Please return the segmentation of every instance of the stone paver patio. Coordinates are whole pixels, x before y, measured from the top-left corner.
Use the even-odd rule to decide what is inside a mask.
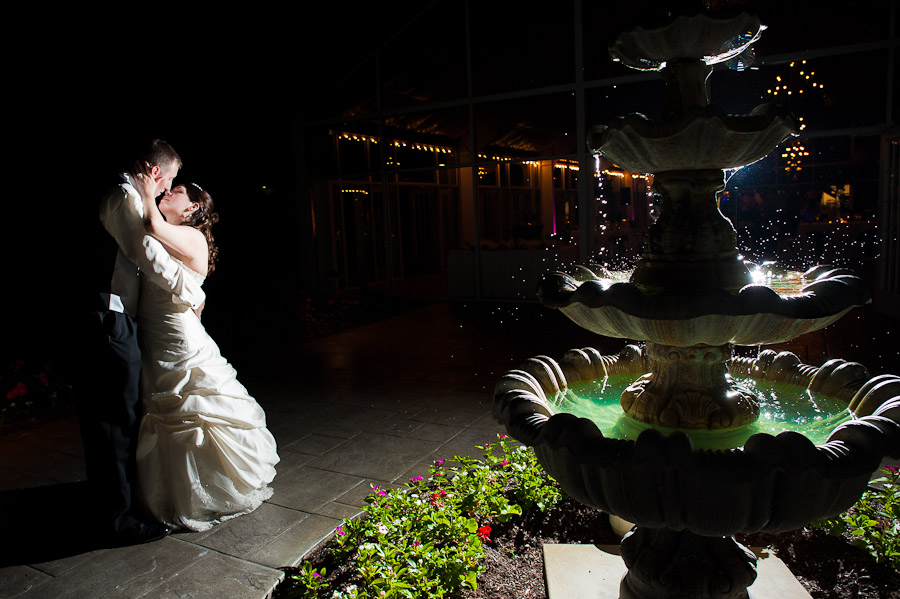
[[[79,518],[87,501],[80,435],[74,417],[49,423],[0,438],[0,517],[2,545],[0,564],[0,598],[173,597],[261,599],[284,577],[280,568],[293,566],[332,532],[342,519],[358,514],[371,485],[398,485],[426,471],[434,459],[481,454],[476,446],[493,441],[501,430],[491,416],[492,389],[499,375],[535,354],[560,356],[567,348],[593,346],[608,354],[617,351],[625,342],[598,338],[577,328],[560,314],[534,306],[431,304],[391,318],[292,347],[281,347],[263,356],[232,357],[242,381],[267,412],[268,425],[278,441],[280,458],[273,497],[252,514],[226,522],[205,533],[177,533],[155,543],[115,549],[90,549],[90,523]],[[825,336],[811,336],[797,345],[801,359],[819,365],[818,356],[825,346]]]

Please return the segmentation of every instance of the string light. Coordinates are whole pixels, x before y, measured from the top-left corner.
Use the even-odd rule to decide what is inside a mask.
[[[438,154],[453,154],[455,150],[452,148],[428,144],[407,142],[402,140],[391,140],[388,145],[399,148],[407,148],[422,151],[427,151]],[[377,144],[380,140],[376,137],[358,134],[331,131],[330,133],[340,140],[349,141],[367,142]]]

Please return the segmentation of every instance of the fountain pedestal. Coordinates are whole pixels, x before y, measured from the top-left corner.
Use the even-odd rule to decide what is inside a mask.
[[[620,599],[745,599],[749,597],[747,589],[757,577],[755,554],[730,537],[709,537],[697,535],[687,530],[678,531],[637,527],[626,535],[621,542],[621,554],[628,570],[620,585]]]
[[[648,228],[643,254],[631,278],[631,282],[647,290],[661,290],[709,288],[736,290],[752,283],[752,277],[736,250],[736,232],[733,226],[719,211],[716,196],[724,187],[724,174],[719,169],[665,171],[654,176],[653,188],[660,195],[660,217]]]

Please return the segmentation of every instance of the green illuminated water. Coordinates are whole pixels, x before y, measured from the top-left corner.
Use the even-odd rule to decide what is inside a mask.
[[[800,432],[816,445],[824,443],[836,426],[853,418],[846,405],[838,400],[813,393],[804,388],[749,379],[735,379],[745,388],[756,393],[760,402],[760,416],[757,422],[737,429],[710,431],[687,431],[696,449],[724,449],[742,446],[751,435],[761,432],[775,435],[784,431]],[[554,411],[566,412],[592,420],[606,437],[634,440],[645,429],[652,426],[634,420],[623,413],[619,401],[622,392],[638,376],[633,374],[617,374],[600,381],[577,383],[565,393],[553,399]],[[675,430],[655,427],[665,433]]]

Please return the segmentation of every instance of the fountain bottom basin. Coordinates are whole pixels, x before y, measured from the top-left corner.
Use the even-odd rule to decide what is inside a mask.
[[[744,428],[723,448],[704,448],[702,436],[692,439],[682,430],[665,433],[652,427],[637,433],[613,408],[600,422],[560,410],[588,391],[603,398],[619,396],[611,388],[645,370],[647,361],[638,347],[630,346],[615,356],[604,356],[590,348],[571,350],[559,362],[541,355],[500,378],[494,392],[494,415],[512,437],[532,448],[543,467],[572,499],[636,524],[621,543],[621,555],[629,571],[621,585],[622,598],[676,598],[743,599],[756,576],[755,557],[732,539],[735,533],[774,532],[796,529],[813,520],[833,516],[855,504],[884,456],[900,457],[900,377],[886,375],[871,377],[862,365],[833,359],[820,367],[803,365],[793,353],[764,351],[755,358],[734,358],[727,363],[731,377],[748,379],[765,400],[762,419],[753,427],[776,427],[769,432]],[[800,392],[791,400],[779,386],[782,382]],[[791,420],[803,433],[783,429]],[[607,393],[593,393],[605,385]]]

